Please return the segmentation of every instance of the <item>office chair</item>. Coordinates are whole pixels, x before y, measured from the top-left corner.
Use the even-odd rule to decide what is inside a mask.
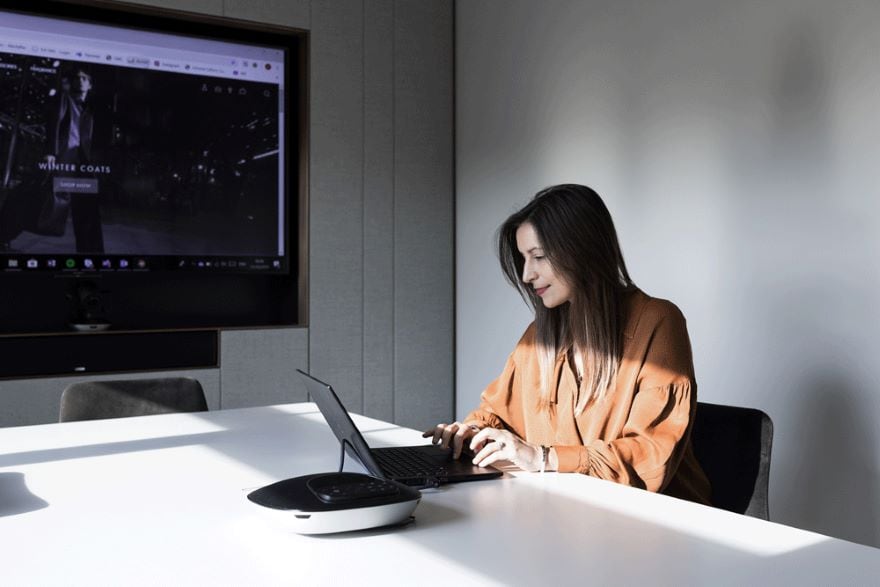
[[[208,407],[202,387],[196,379],[183,377],[102,381],[90,381],[71,384],[64,390],[61,397],[59,421],[63,422],[148,415],[179,412],[190,412],[207,411]]]
[[[761,410],[699,402],[691,435],[695,456],[712,484],[712,504],[719,508],[769,521],[769,476],[772,445],[773,425],[769,416]]]

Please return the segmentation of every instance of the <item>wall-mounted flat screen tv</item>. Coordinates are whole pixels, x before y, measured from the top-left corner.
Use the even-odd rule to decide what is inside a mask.
[[[105,291],[117,316],[114,323],[130,328],[296,323],[297,309],[256,309],[271,302],[263,293],[289,299],[298,292],[299,216],[303,201],[301,120],[303,115],[305,34],[221,19],[147,9],[119,8],[112,3],[31,1],[5,2],[0,10],[0,279],[5,290],[38,299],[52,290],[65,291],[60,305],[66,313],[71,294],[86,279],[92,291]],[[16,332],[54,330],[40,317],[11,328]],[[158,308],[136,294],[144,288],[158,298]],[[224,303],[211,303],[209,296],[219,297]]]

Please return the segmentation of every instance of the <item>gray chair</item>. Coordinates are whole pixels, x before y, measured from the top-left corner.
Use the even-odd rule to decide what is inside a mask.
[[[698,402],[692,433],[693,448],[697,459],[708,477],[712,487],[712,503],[715,507],[767,520],[769,519],[769,477],[773,430],[772,420],[762,410]]]
[[[202,387],[196,379],[183,377],[81,382],[69,385],[61,395],[59,422],[63,422],[148,415],[181,412],[192,412],[207,411],[208,407]]]

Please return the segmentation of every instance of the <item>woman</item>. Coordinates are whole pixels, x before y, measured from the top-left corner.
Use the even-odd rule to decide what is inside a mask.
[[[584,186],[568,184],[550,187],[538,193],[526,206],[506,220],[498,232],[498,251],[503,273],[535,311],[535,317],[510,356],[501,375],[483,391],[480,406],[460,422],[438,425],[423,435],[452,450],[457,459],[466,448],[471,449],[475,465],[486,466],[504,459],[527,471],[577,472],[698,502],[709,503],[710,487],[694,456],[690,441],[690,425],[696,406],[696,385],[685,319],[677,307],[668,301],[652,298],[637,289],[627,272],[610,214],[598,194]]]

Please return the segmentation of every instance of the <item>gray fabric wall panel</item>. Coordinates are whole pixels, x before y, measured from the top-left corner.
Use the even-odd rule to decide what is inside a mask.
[[[307,401],[307,395],[295,371],[297,368],[308,372],[308,330],[304,328],[234,330],[221,332],[220,344],[220,370],[222,385],[220,405],[223,409],[294,402]]]
[[[0,382],[0,397],[2,397],[2,409],[0,409],[0,427],[31,425],[58,422],[61,392],[70,384],[85,381],[127,379],[136,379],[166,376],[176,376],[197,378],[203,387],[209,409],[218,409],[220,405],[220,388],[219,369],[206,369],[204,370],[185,370],[159,373],[115,374],[89,375],[8,381]]]
[[[453,220],[453,7],[451,3],[400,1],[395,4],[395,318],[395,421],[419,429],[453,417],[453,323],[454,319]]]
[[[364,414],[386,420],[394,418],[394,384],[393,373],[394,339],[393,323],[394,311],[394,241],[393,237],[394,197],[394,126],[393,122],[394,46],[393,42],[394,18],[393,0],[372,0],[365,14],[364,29],[364,328],[363,368]]]
[[[223,0],[223,13],[226,17],[243,19],[305,29],[310,26],[310,0]]]
[[[332,384],[348,408],[359,413],[363,411],[363,48],[363,6],[361,0],[316,1],[312,4],[311,67],[310,278],[310,368],[313,375]]]

